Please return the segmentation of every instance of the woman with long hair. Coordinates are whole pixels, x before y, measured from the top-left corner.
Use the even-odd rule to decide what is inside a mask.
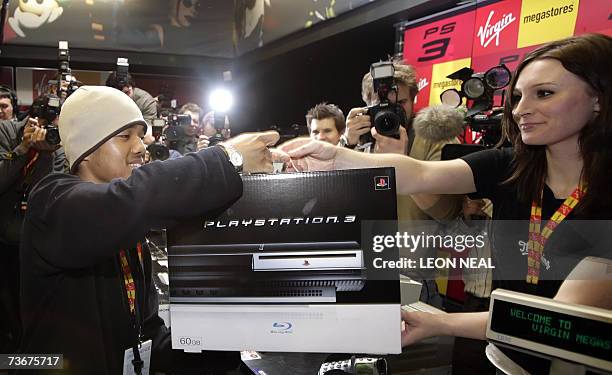
[[[605,222],[594,223],[595,219],[606,220],[612,216],[612,91],[612,37],[596,34],[586,34],[549,43],[529,53],[519,65],[509,86],[502,124],[504,137],[514,146],[481,151],[452,161],[426,162],[397,155],[364,154],[315,142],[295,141],[280,147],[288,152],[297,170],[339,169],[395,166],[398,194],[474,194],[493,201],[493,221],[490,233],[495,268],[493,286],[557,299],[566,302],[612,308],[612,280],[583,280],[580,294],[572,281],[563,282],[580,260],[592,256],[611,259],[611,252],[603,238],[611,233]],[[407,345],[435,335],[451,335],[484,340],[488,312],[477,313],[433,314],[403,311],[401,316],[407,327],[402,334],[402,344]],[[585,226],[584,220],[592,220]]]

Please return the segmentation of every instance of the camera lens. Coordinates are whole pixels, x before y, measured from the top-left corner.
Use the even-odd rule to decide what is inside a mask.
[[[458,107],[461,103],[461,96],[459,92],[455,89],[448,89],[443,92],[440,96],[441,102],[444,104],[454,107]]]
[[[151,160],[165,160],[169,158],[169,151],[168,147],[167,147],[162,144],[158,143],[153,143],[155,144],[152,144],[147,147],[147,151],[149,152]]]
[[[475,99],[478,98],[484,94],[485,90],[484,84],[482,80],[478,78],[471,78],[463,83],[463,90],[466,96],[471,99]]]
[[[400,123],[400,118],[398,114],[392,111],[388,110],[380,110],[374,117],[374,125],[378,133],[382,135],[393,135],[397,133],[399,129]]]
[[[505,88],[509,83],[511,78],[511,74],[509,70],[504,66],[498,66],[490,69],[485,73],[484,77],[488,86],[495,90]]]

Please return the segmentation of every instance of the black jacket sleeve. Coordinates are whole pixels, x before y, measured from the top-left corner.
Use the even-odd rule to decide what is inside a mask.
[[[14,150],[20,143],[20,129],[22,129],[25,123],[12,121],[0,121],[0,195],[4,193],[14,184],[17,179],[21,177],[23,169],[27,161],[27,155],[18,156],[14,154]]]
[[[116,179],[109,183],[97,184],[82,181],[78,177],[61,174],[51,174],[39,182],[31,192],[25,224],[28,228],[34,246],[51,269],[80,268],[95,264],[122,248],[128,248],[143,238],[150,228],[169,227],[181,219],[198,216],[227,207],[242,195],[242,181],[220,148],[213,147],[177,159],[150,163],[135,170],[128,179]]]

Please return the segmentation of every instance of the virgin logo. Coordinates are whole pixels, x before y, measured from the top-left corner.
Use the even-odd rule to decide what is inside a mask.
[[[426,78],[422,78],[418,81],[417,86],[419,91],[428,86],[429,84],[429,83]]]
[[[484,26],[480,26],[477,35],[480,39],[480,45],[486,48],[494,39],[495,41],[495,45],[499,47],[499,37],[502,30],[503,30],[513,22],[517,20],[512,13],[504,14],[502,18],[492,25],[491,24],[491,20],[494,14],[493,9],[490,13]]]

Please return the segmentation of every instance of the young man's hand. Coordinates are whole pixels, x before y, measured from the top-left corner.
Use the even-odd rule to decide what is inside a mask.
[[[231,144],[243,156],[243,171],[246,173],[271,173],[273,170],[271,151],[267,148],[277,143],[280,138],[279,133],[274,131],[266,131],[268,132],[250,133],[244,133],[226,141],[223,143]]]

